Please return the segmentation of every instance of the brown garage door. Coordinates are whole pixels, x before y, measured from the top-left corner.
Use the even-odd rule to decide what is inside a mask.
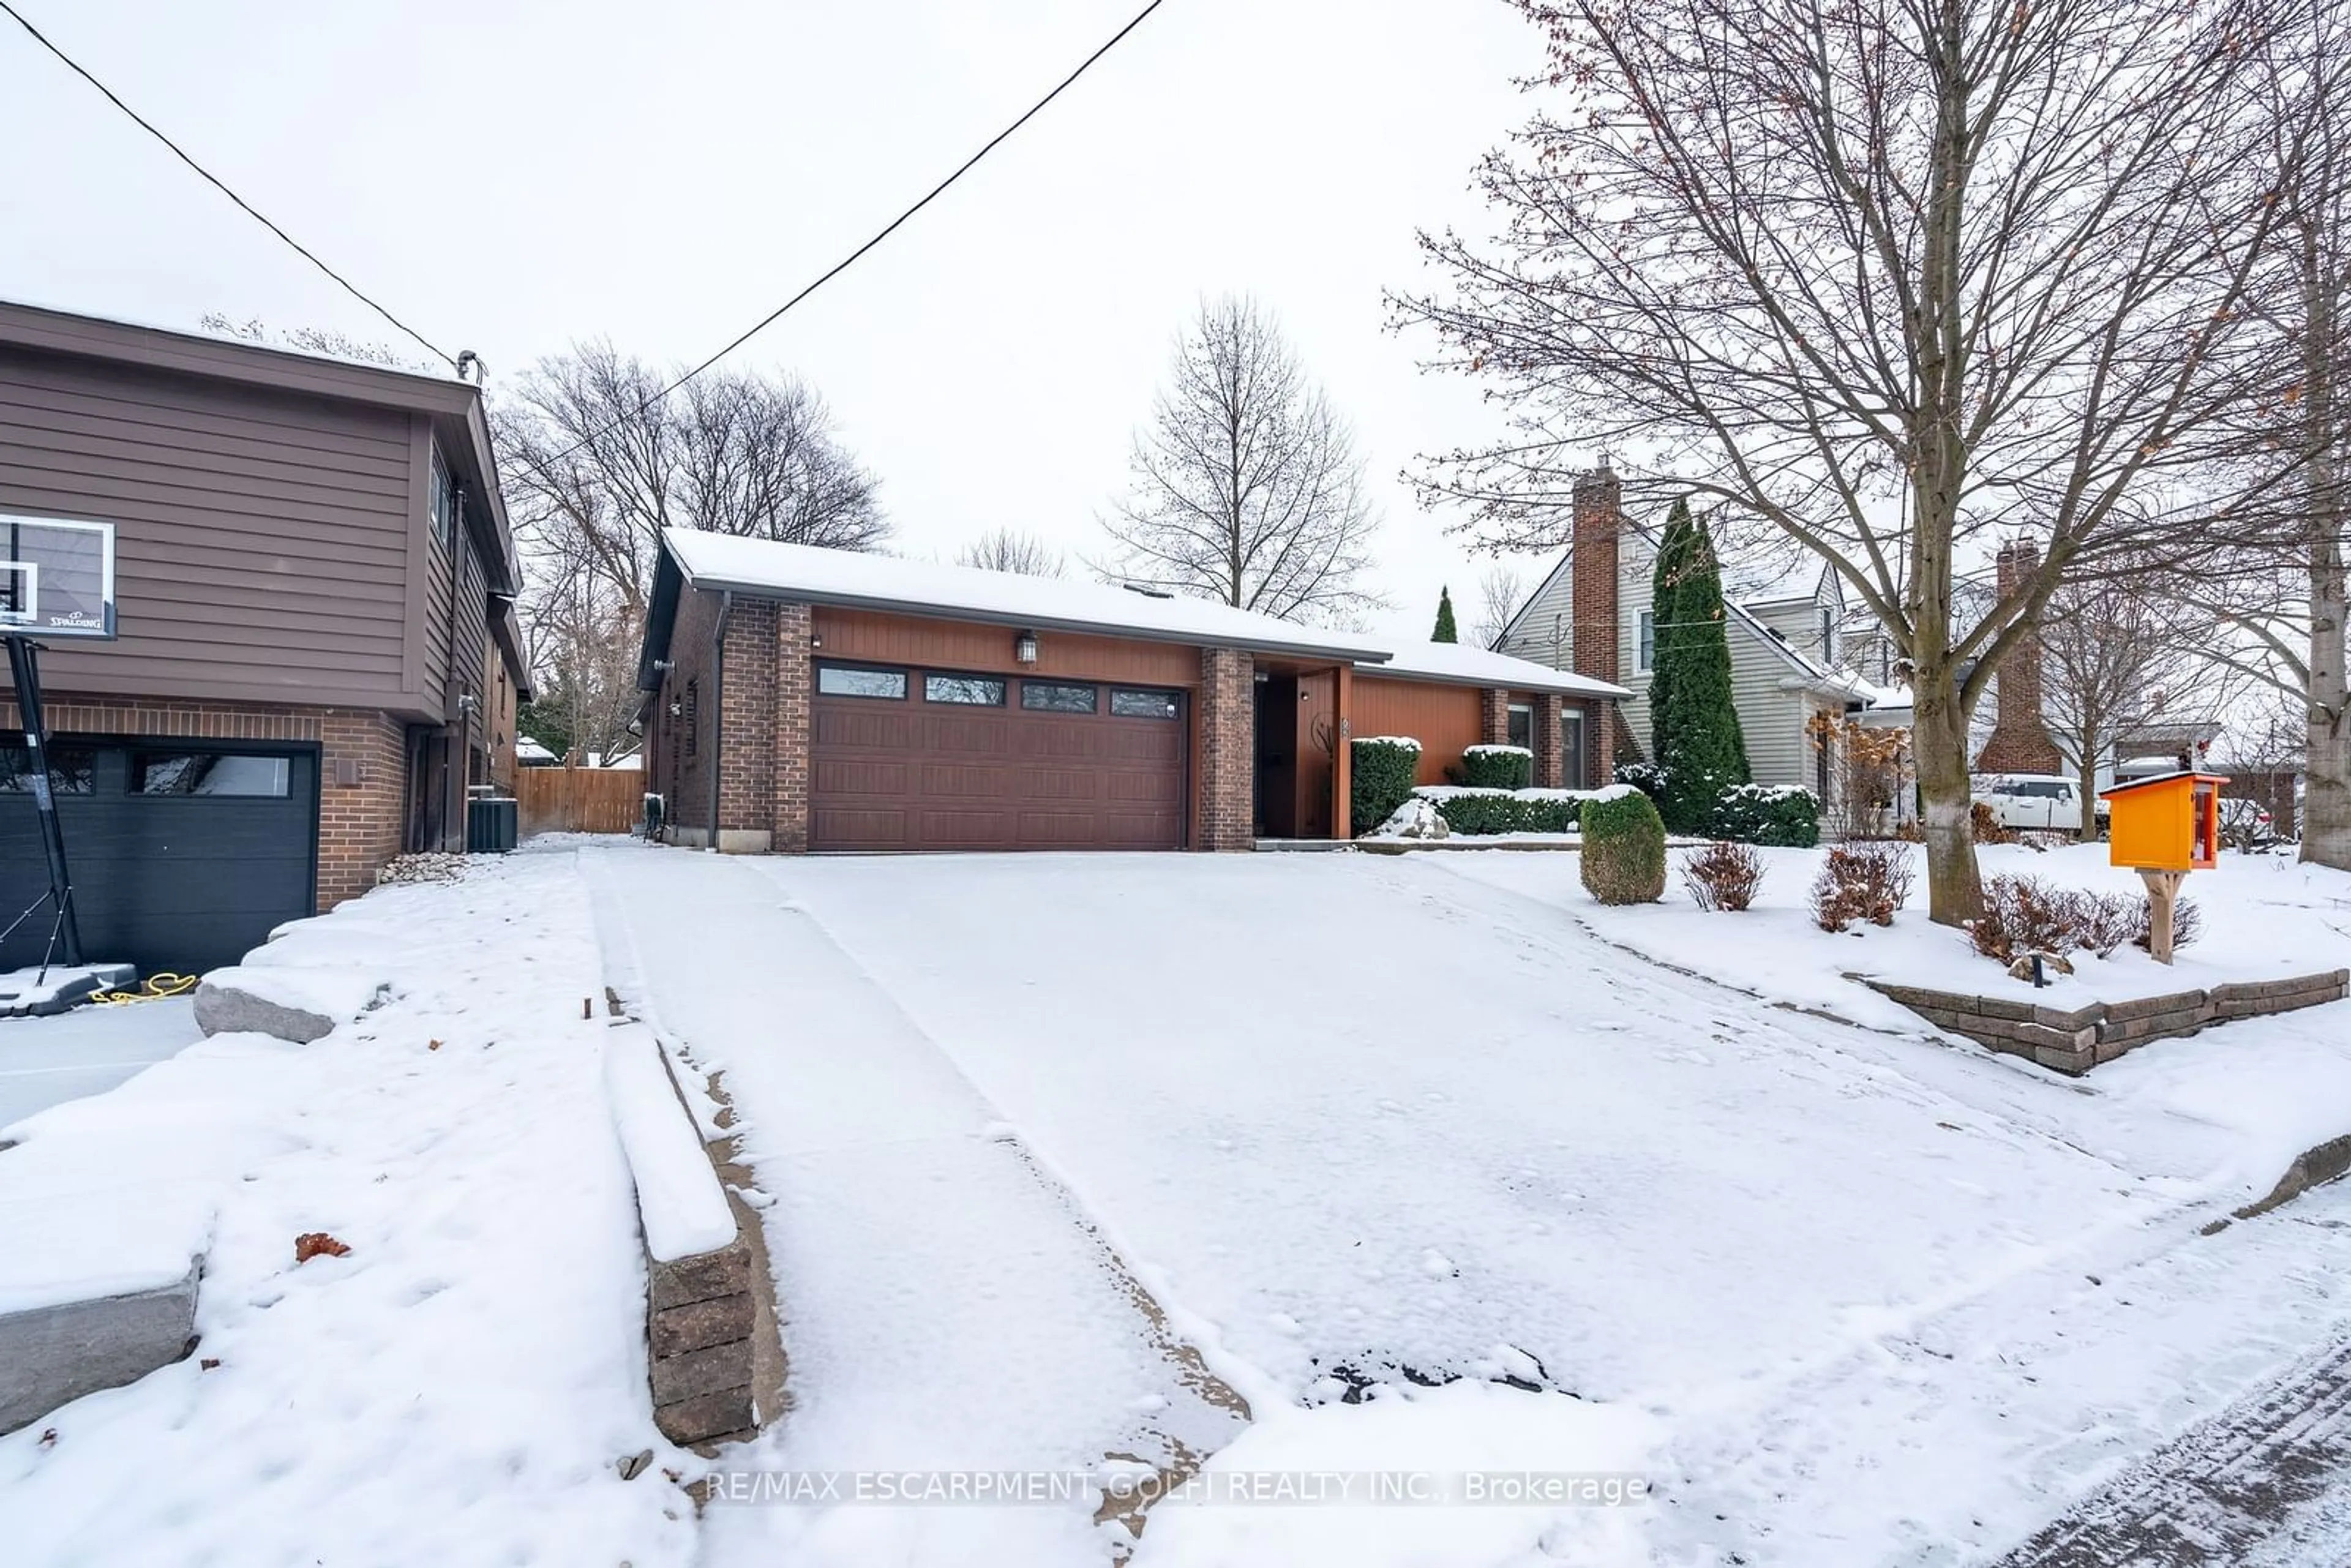
[[[818,850],[1179,849],[1184,845],[1186,727],[1181,693],[1110,684],[977,675],[867,665],[819,664],[811,716],[811,845]]]

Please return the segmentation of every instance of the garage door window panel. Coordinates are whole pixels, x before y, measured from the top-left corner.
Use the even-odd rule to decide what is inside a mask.
[[[1174,693],[1114,687],[1111,694],[1110,709],[1113,716],[1174,720],[1178,716],[1178,699]]]
[[[95,791],[96,753],[93,747],[52,743],[47,747],[52,795],[89,795]],[[0,741],[0,793],[31,793],[33,784],[31,758],[28,747],[20,737]]]
[[[1030,711],[1093,716],[1098,707],[1098,688],[1093,685],[1027,681],[1022,684],[1021,706]]]
[[[250,756],[232,754],[141,751],[133,755],[131,774],[131,793],[148,796],[284,799],[289,793],[290,759],[283,756]]]
[[[924,681],[925,700],[929,703],[1001,707],[1006,703],[1007,682],[998,678],[935,674],[925,674]]]
[[[904,701],[908,694],[908,675],[903,671],[822,664],[818,670],[818,691],[822,695]]]

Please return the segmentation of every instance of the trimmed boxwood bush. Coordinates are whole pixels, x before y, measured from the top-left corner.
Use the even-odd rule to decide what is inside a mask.
[[[1477,745],[1465,748],[1461,771],[1464,784],[1468,787],[1512,790],[1529,788],[1532,780],[1532,752],[1525,747],[1498,745]]]
[[[1810,848],[1819,842],[1819,807],[1813,794],[1802,788],[1747,784],[1724,790],[1717,806],[1713,831],[1720,839],[1769,846]]]
[[[1579,800],[1542,795],[1530,795],[1498,789],[1445,795],[1433,800],[1438,812],[1455,834],[1477,836],[1520,832],[1564,834],[1579,831]]]
[[[1421,747],[1416,738],[1382,737],[1355,738],[1351,743],[1351,808],[1353,834],[1359,836],[1376,831],[1411,795],[1416,786]]]
[[[1614,782],[1631,786],[1646,795],[1655,802],[1663,799],[1667,786],[1667,776],[1665,768],[1653,761],[1636,760],[1619,763],[1614,770]]]
[[[1665,828],[1656,806],[1646,794],[1635,792],[1610,798],[1585,800],[1582,807],[1581,874],[1584,887],[1603,904],[1626,904],[1658,901],[1663,895],[1666,876]]]

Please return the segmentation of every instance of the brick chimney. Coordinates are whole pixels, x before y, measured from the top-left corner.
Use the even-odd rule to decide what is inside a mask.
[[[1997,668],[1994,729],[1976,761],[1977,769],[1988,772],[2051,774],[2069,771],[2043,721],[2042,647],[2037,636],[2025,636],[2012,645]],[[1997,591],[2003,600],[2041,566],[2038,542],[2027,537],[2001,546],[1995,559]]]
[[[1623,528],[1620,484],[1611,469],[1605,466],[1576,478],[1573,495],[1572,578],[1573,672],[1613,683],[1619,679],[1619,541]]]

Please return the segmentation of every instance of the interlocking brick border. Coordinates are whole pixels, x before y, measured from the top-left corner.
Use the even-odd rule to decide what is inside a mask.
[[[2052,1070],[2077,1077],[2151,1040],[2191,1036],[2210,1026],[2244,1018],[2275,1014],[2344,999],[2351,991],[2351,970],[2336,970],[2261,982],[2226,983],[2213,988],[2063,1009],[1994,997],[1972,996],[1887,983],[1857,975],[1850,977],[1917,1012],[1940,1029],[1970,1038],[1995,1051],[2024,1057]]]

